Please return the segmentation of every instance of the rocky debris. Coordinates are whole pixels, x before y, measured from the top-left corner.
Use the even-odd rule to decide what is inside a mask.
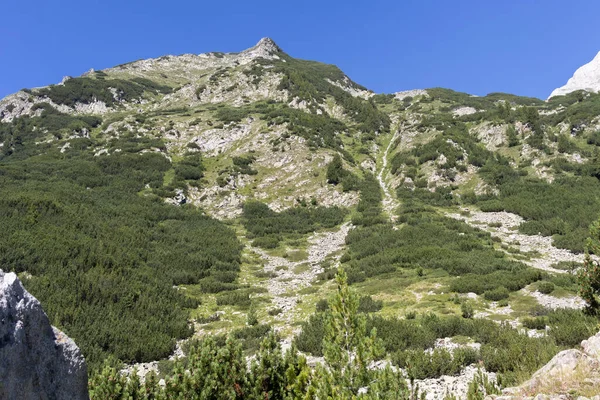
[[[0,398],[9,400],[60,399],[88,399],[87,380],[87,367],[83,356],[74,342],[57,328],[52,327],[38,300],[25,290],[15,273],[4,273],[0,269],[0,339]]]
[[[458,349],[467,347],[475,350],[479,350],[481,348],[481,344],[476,342],[463,344],[455,343],[453,338],[448,337],[444,338],[439,338],[435,340],[434,347],[428,350],[430,353],[434,351],[434,349],[445,349],[451,352]]]
[[[394,95],[395,99],[399,100],[403,100],[405,98],[409,97],[424,96],[428,96],[428,92],[426,90],[420,89],[412,89],[414,90],[402,91],[394,93]]]
[[[0,122],[10,122],[19,117],[26,115],[37,115],[33,107],[36,103],[34,97],[27,93],[20,90],[19,92],[9,95],[0,100]],[[36,112],[41,114],[41,109]]]
[[[577,69],[574,74],[565,85],[554,90],[550,95],[548,99],[557,96],[564,95],[579,90],[584,90],[592,92],[596,92],[600,91],[600,51],[593,60]]]
[[[158,361],[151,362],[145,363],[140,363],[129,365],[120,370],[121,375],[130,376],[135,372],[140,379],[141,384],[145,381],[145,378],[148,373],[153,372],[158,375],[159,371],[158,366]]]
[[[301,110],[307,110],[309,105],[307,101],[299,98],[300,97],[294,97],[288,104],[289,107]]]
[[[287,91],[277,89],[283,75],[278,73],[268,72],[263,73],[258,84],[255,82],[255,78],[238,70],[231,70],[229,74],[220,76],[216,81],[208,81],[205,85],[204,90],[198,93],[196,91],[198,87],[194,88],[190,86],[183,88],[178,92],[164,99],[175,101],[181,99],[193,102],[206,103],[218,103],[227,102],[234,106],[240,106],[251,101],[258,101],[268,99],[278,101],[285,101],[288,97]]]
[[[520,224],[524,222],[524,219],[518,215],[506,212],[482,212],[471,209],[465,208],[462,210],[465,215],[452,213],[446,214],[450,217],[464,221],[470,225],[489,232],[492,236],[500,238],[502,242],[508,245],[519,249],[521,253],[531,253],[530,260],[522,260],[522,262],[532,267],[559,274],[567,272],[565,271],[553,268],[551,265],[562,262],[574,262],[583,263],[584,259],[584,254],[575,254],[565,249],[561,249],[557,248],[552,245],[552,238],[538,235],[527,235],[518,233],[517,229]],[[500,227],[492,227],[489,225],[496,225],[500,223]]]
[[[370,158],[368,158],[363,161],[360,164],[362,168],[374,173],[376,170],[376,163]]]
[[[141,60],[104,70],[107,74],[121,75],[125,74],[146,77],[153,74],[165,74],[172,79],[198,83],[203,82],[202,78],[210,71],[215,71],[219,69],[232,69],[254,63],[257,59],[278,60],[281,50],[270,38],[262,38],[255,46],[238,53],[218,53],[212,52],[200,54],[185,54],[177,56],[167,55],[152,59]],[[195,94],[196,86],[192,87],[187,87],[183,90],[166,97],[167,100],[185,97],[192,99]],[[243,74],[239,70],[233,82],[222,82],[229,87],[242,79]],[[264,77],[259,86],[263,86]],[[247,96],[252,97],[247,93],[240,93]],[[253,85],[254,90],[258,88]]]
[[[352,225],[345,222],[338,231],[317,233],[309,238],[308,258],[304,261],[293,262],[281,257],[272,256],[263,250],[255,247],[249,247],[265,261],[264,271],[274,273],[275,277],[269,279],[266,283],[266,288],[271,296],[274,306],[283,310],[277,320],[284,322],[290,322],[300,295],[296,293],[298,290],[309,286],[323,270],[321,264],[326,258],[342,249],[345,244],[345,239]],[[303,264],[307,264],[308,268],[304,272],[296,273],[294,268]],[[340,255],[334,255],[334,262],[339,260]]]
[[[478,112],[478,110],[472,107],[464,106],[466,107],[460,107],[453,110],[452,109],[452,114],[456,116],[459,116],[470,115]]]
[[[324,102],[321,106],[330,117],[338,119],[342,121],[344,121],[348,118],[345,114],[345,109],[334,101],[332,100],[333,101],[328,101]]]
[[[531,164],[537,177],[546,181],[549,183],[553,182],[555,177],[552,169],[544,165],[544,163],[538,158],[534,158]]]
[[[379,184],[383,191],[384,197],[382,204],[384,210],[388,215],[392,224],[397,220],[396,210],[399,206],[398,201],[392,195],[388,184],[384,178],[384,172],[386,179],[389,172],[387,169],[388,160],[387,159],[388,154],[390,151],[393,144],[395,144],[396,140],[400,134],[400,131],[396,131],[393,136],[390,140],[387,147],[383,153],[381,169],[379,171],[377,175],[377,179]]]
[[[345,75],[342,82],[336,81],[331,80],[327,78],[326,79],[329,83],[340,88],[355,97],[360,97],[364,99],[368,99],[375,94],[371,91],[360,88],[355,84]]]
[[[533,297],[537,300],[539,304],[545,307],[552,309],[560,309],[564,308],[573,309],[581,309],[585,307],[585,301],[581,298],[577,296],[558,298],[550,295],[544,294],[538,291],[532,292],[524,288],[521,291],[522,293]]]
[[[502,144],[506,143],[507,139],[506,134],[506,125],[496,125],[489,123],[485,123],[475,127],[471,129],[471,133],[478,137],[485,145],[488,150],[492,151],[496,151]]]
[[[234,218],[240,216],[242,212],[242,207],[247,197],[239,194],[234,190],[229,187],[222,188],[216,185],[197,190],[197,188],[189,188],[189,198],[191,202],[204,208],[213,217],[221,220]]]
[[[181,189],[176,189],[175,192],[176,193],[174,197],[165,199],[166,202],[173,205],[182,205],[187,203],[187,198],[184,193],[185,192]]]
[[[466,399],[469,385],[474,378],[478,375],[480,371],[485,374],[490,382],[496,382],[496,373],[487,372],[481,367],[475,365],[471,365],[464,368],[458,376],[449,376],[445,375],[441,377],[414,381],[414,387],[418,387],[419,391],[426,393],[425,400],[443,400],[448,398],[448,396],[454,396],[458,399]]]
[[[510,315],[513,311],[510,305],[504,306],[503,307],[498,305],[498,302],[491,302],[485,312],[480,313],[485,316],[490,315]],[[475,318],[479,318],[479,313],[475,314]]]
[[[208,156],[215,156],[230,149],[237,142],[249,136],[252,132],[252,124],[242,124],[238,125],[225,127],[224,129],[211,129],[200,132],[192,139],[192,142],[197,144],[202,152]]]

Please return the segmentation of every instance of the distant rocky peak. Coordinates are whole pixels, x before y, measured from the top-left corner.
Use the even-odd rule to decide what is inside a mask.
[[[267,37],[260,40],[256,45],[240,53],[240,56],[254,59],[256,58],[275,59],[279,59],[278,53],[282,52],[281,48],[271,39]]]
[[[568,81],[565,85],[554,90],[549,97],[550,98],[556,96],[564,95],[579,90],[585,90],[591,92],[600,92],[600,51],[592,61],[580,67]]]

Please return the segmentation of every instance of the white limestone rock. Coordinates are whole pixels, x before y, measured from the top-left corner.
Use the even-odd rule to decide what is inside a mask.
[[[583,349],[584,353],[592,357],[594,357],[600,360],[600,332],[595,335],[591,337],[586,340],[582,341],[581,345]]]
[[[579,90],[583,90],[596,93],[600,91],[600,51],[594,59],[590,62],[577,69],[573,76],[571,77],[565,85],[556,89],[550,94],[549,98],[567,94]]]

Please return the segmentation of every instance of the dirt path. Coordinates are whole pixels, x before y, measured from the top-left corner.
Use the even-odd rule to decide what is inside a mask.
[[[392,223],[396,221],[397,217],[395,211],[399,207],[399,203],[396,198],[392,195],[392,191],[385,179],[389,173],[387,169],[388,161],[387,157],[393,144],[400,135],[400,131],[396,129],[396,131],[390,140],[383,154],[381,166],[377,175],[377,178],[384,194],[384,198],[382,204],[383,209],[389,216]]]
[[[272,298],[273,305],[282,310],[278,317],[279,321],[291,322],[294,316],[296,305],[301,296],[297,291],[311,285],[319,273],[323,271],[321,264],[328,256],[342,249],[345,244],[345,238],[352,226],[350,223],[344,223],[338,231],[313,234],[308,240],[310,245],[308,249],[308,260],[293,262],[281,257],[272,256],[260,248],[249,247],[250,250],[259,255],[264,262],[264,271],[275,275],[263,284]],[[340,259],[341,254],[334,256],[335,263]]]

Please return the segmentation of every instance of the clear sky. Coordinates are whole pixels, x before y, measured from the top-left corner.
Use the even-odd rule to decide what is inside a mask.
[[[78,76],[90,68],[100,69],[139,59],[171,54],[239,51],[253,45],[263,36],[271,37],[291,56],[336,64],[355,81],[377,92],[386,92],[440,86],[479,95],[498,91],[545,98],[555,87],[562,86],[578,67],[590,61],[600,49],[600,32],[596,24],[600,10],[600,0],[561,1],[557,0],[361,0],[332,1],[322,0],[228,0],[207,1],[151,0],[34,0],[12,1],[5,0],[0,8],[0,98],[25,87],[35,87],[59,82],[64,75]]]

